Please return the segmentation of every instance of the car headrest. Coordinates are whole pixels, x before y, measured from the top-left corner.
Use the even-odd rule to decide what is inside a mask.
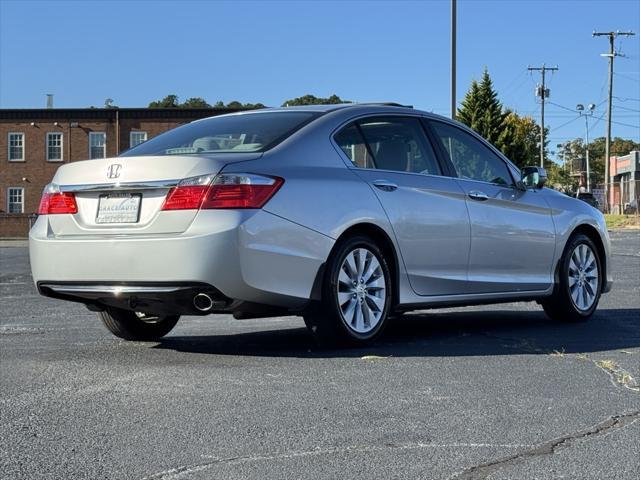
[[[192,145],[193,148],[198,149],[205,151],[219,150],[220,146],[214,137],[203,137],[195,140]]]
[[[408,146],[403,140],[393,140],[389,141],[382,141],[375,156],[376,168],[381,169],[399,171],[406,171],[408,162],[407,154],[408,150]]]

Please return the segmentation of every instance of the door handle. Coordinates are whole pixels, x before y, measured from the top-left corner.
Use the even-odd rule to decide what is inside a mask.
[[[489,197],[486,193],[479,191],[471,191],[467,194],[471,199],[479,201],[485,201],[489,199]]]
[[[397,184],[384,180],[377,180],[373,182],[374,186],[381,190],[389,192],[394,191],[398,188]]]

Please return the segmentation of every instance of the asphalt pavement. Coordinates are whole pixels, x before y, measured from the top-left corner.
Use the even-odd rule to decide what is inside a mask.
[[[395,321],[377,346],[365,349],[323,351],[315,348],[300,319],[293,317],[237,321],[226,315],[186,318],[161,342],[124,342],[110,335],[93,314],[80,305],[40,297],[31,282],[26,247],[0,247],[0,478],[5,479],[368,479],[640,479],[640,232],[612,232],[614,289],[603,298],[594,319],[584,324],[555,324],[533,302],[413,313]]]

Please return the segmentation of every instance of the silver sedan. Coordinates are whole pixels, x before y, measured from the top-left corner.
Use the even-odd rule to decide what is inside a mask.
[[[63,164],[44,191],[37,220],[30,233],[30,256],[34,281],[42,295],[82,303],[97,314],[112,333],[128,340],[156,339],[170,332],[181,315],[232,313],[237,319],[299,314],[320,343],[366,344],[378,337],[395,314],[416,309],[515,301],[537,301],[551,318],[561,321],[583,321],[593,314],[601,294],[611,289],[608,235],[603,215],[591,205],[544,187],[547,173],[539,166],[521,170],[473,131],[449,119],[409,108],[379,104],[362,104],[269,109],[202,119],[158,136],[116,157]]]

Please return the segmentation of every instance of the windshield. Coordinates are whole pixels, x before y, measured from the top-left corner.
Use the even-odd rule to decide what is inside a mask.
[[[295,131],[319,115],[314,112],[287,112],[279,111],[220,116],[197,121],[166,132],[125,152],[120,156],[156,156],[213,153],[253,152],[266,150],[280,142],[289,136]]]

